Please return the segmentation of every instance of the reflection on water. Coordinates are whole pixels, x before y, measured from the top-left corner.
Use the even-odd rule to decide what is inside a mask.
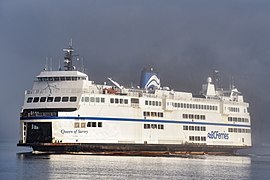
[[[48,155],[44,154],[38,155],[33,155],[29,149],[16,148],[16,142],[2,143],[0,145],[0,177],[6,179],[92,179],[176,179],[269,179],[270,173],[270,160],[269,149],[256,150],[252,155],[240,156],[197,156],[175,157],[150,157],[128,156],[105,156],[83,155]],[[29,153],[19,153],[24,151]]]
[[[32,155],[28,153],[18,154],[18,163],[23,163],[20,176],[24,179],[42,178],[57,179],[67,178],[78,179],[148,179],[162,179],[166,178],[173,179],[217,179],[215,178],[224,179],[250,179],[250,166],[251,162],[250,157],[230,156],[206,156],[203,158],[196,158],[162,157],[140,157],[118,156],[100,156],[78,155]]]

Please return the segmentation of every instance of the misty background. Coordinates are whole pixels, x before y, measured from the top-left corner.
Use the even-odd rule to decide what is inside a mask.
[[[181,91],[187,91],[197,94],[201,89],[201,85],[215,68],[220,71],[222,85],[227,88],[233,76],[237,87],[243,94],[245,101],[250,102],[250,111],[252,120],[253,144],[258,145],[270,143],[270,117],[270,73],[269,69],[270,65],[270,1],[263,0],[172,0],[47,0],[0,0],[0,139],[19,139],[19,116],[24,96],[24,90],[31,89],[34,78],[45,66],[47,57],[53,57],[53,70],[57,69],[60,60],[63,65],[63,54],[62,49],[68,46],[69,39],[73,38],[73,47],[83,60],[85,69],[90,79],[98,83],[103,83],[107,77],[112,77],[122,85],[127,86],[139,84],[141,70],[145,67],[153,67],[159,71],[162,85]]]

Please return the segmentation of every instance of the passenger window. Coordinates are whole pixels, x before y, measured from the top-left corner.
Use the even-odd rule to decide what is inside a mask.
[[[77,123],[74,123],[74,128],[79,128],[80,127],[80,123],[79,122],[75,122]]]
[[[102,122],[98,122],[98,127],[102,127]]]
[[[110,100],[110,103],[114,103],[114,99],[112,97]]]
[[[101,103],[104,103],[105,102],[105,98],[101,98]]]
[[[85,97],[85,102],[89,102],[89,97]]]
[[[95,100],[95,98],[94,97],[90,97],[90,102],[94,102]]]

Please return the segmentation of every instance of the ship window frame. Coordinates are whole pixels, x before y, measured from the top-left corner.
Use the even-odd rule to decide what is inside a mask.
[[[98,122],[97,125],[97,127],[102,127],[102,122]]]
[[[28,97],[27,99],[27,103],[32,103],[33,99],[33,97]]]
[[[144,129],[150,129],[151,128],[150,124],[144,124]]]
[[[100,100],[101,103],[105,103],[105,98],[103,97],[101,97]]]
[[[47,102],[53,102],[54,100],[54,98],[52,97],[47,97]]]
[[[40,102],[39,101],[39,97],[34,97],[33,102],[34,103]]]
[[[195,126],[195,131],[200,131],[200,126]]]
[[[114,104],[112,103],[114,103],[114,98],[110,98],[110,103]]]
[[[205,126],[201,126],[201,131],[206,131],[206,127]]]
[[[70,102],[76,102],[77,101],[77,97],[75,96],[71,96],[69,99]]]
[[[46,102],[47,97],[46,99],[46,97],[41,97],[40,100],[40,102]]]
[[[69,77],[66,77],[66,81],[71,81],[71,77],[67,76]]]
[[[95,102],[95,97],[90,97],[90,101],[91,103]]]
[[[79,122],[75,122],[74,124],[74,128],[80,128],[80,123]]]
[[[66,81],[66,78],[64,77],[60,77],[60,81]]]
[[[61,98],[62,97],[58,96],[54,98],[54,102],[61,102]]]
[[[128,104],[128,99],[124,99],[124,104]]]
[[[131,103],[134,104],[139,104],[139,98],[131,98]]]
[[[86,123],[84,122],[81,123],[81,128],[86,128]]]
[[[72,82],[73,81],[77,81],[77,77],[71,77]]]
[[[157,124],[151,124],[151,129],[157,129]]]
[[[164,125],[162,124],[158,124],[158,129],[162,129],[163,130],[164,129]]]
[[[63,96],[62,98],[62,102],[68,102],[69,101],[69,97],[67,96]]]

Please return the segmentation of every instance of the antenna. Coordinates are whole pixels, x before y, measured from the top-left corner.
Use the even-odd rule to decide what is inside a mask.
[[[63,49],[64,53],[65,51],[64,62],[65,71],[71,71],[75,69],[73,65],[72,66],[73,52],[74,51],[72,47],[72,38],[69,43],[69,47],[65,49]]]
[[[230,89],[232,89],[230,90],[235,89],[235,83],[233,75],[231,78]]]
[[[59,59],[58,71],[61,71],[61,63]]]
[[[52,64],[53,58],[51,56],[50,61],[50,71],[52,71]]]
[[[69,46],[73,47],[72,46],[72,38],[70,38]]]
[[[220,80],[219,71],[218,70],[214,70],[213,73],[213,78],[212,76],[213,80],[213,84],[214,84],[216,89],[222,88],[220,86]]]
[[[48,57],[46,57],[46,63],[45,64],[44,71],[47,71],[48,69]]]
[[[83,60],[84,60],[82,56],[81,59],[81,70],[84,74],[84,64]]]

